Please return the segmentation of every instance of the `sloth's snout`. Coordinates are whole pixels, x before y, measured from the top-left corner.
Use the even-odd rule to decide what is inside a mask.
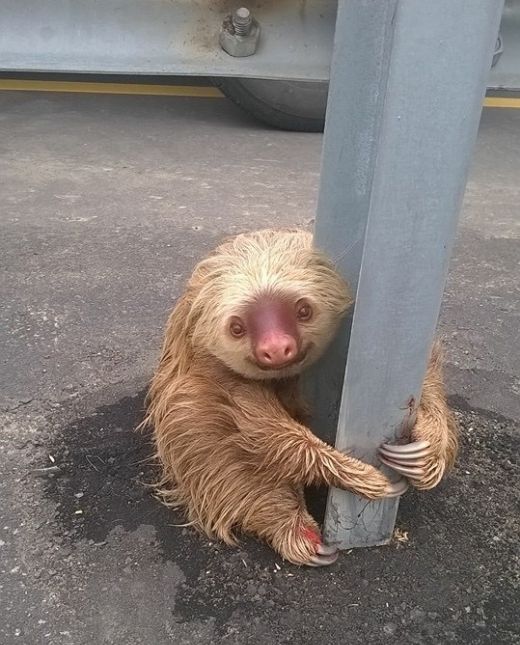
[[[294,361],[298,354],[298,348],[296,340],[291,336],[287,334],[268,334],[259,340],[255,348],[255,357],[259,365],[269,368],[278,368]]]

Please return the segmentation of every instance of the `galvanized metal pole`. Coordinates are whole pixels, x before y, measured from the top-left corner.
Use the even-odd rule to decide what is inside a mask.
[[[408,403],[417,401],[437,320],[450,255],[503,5],[502,0],[339,0],[315,236],[317,245],[333,257],[354,288],[356,302],[351,327],[349,321],[313,379],[316,431],[326,437],[337,423],[336,446],[375,464],[377,446],[394,435],[409,418]],[[344,548],[385,544],[392,535],[398,503],[393,500],[369,503],[344,491],[330,489],[325,520],[325,539]],[[344,359],[350,326],[350,339],[346,368]]]

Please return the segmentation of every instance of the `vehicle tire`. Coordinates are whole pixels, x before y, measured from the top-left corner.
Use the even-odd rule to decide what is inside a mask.
[[[216,84],[226,96],[248,113],[267,124],[280,129],[307,132],[323,132],[327,100],[328,83],[324,82],[293,81],[237,78],[218,78]]]

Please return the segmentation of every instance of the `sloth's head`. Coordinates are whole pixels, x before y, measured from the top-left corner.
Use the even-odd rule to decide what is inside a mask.
[[[216,357],[234,371],[248,378],[259,379],[272,379],[292,376],[299,373],[320,356],[333,337],[341,318],[352,302],[347,284],[337,273],[329,260],[312,248],[312,234],[301,231],[264,231],[241,235],[222,245],[212,255],[197,266],[190,284],[192,296],[190,333],[193,347],[203,349]]]

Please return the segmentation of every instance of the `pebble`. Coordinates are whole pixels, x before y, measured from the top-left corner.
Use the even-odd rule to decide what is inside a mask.
[[[418,622],[423,621],[426,615],[426,614],[423,610],[417,609],[413,609],[410,613],[410,618],[412,621],[416,621]]]
[[[387,635],[393,635],[396,633],[397,629],[397,625],[393,623],[388,623],[383,626],[383,632]]]

